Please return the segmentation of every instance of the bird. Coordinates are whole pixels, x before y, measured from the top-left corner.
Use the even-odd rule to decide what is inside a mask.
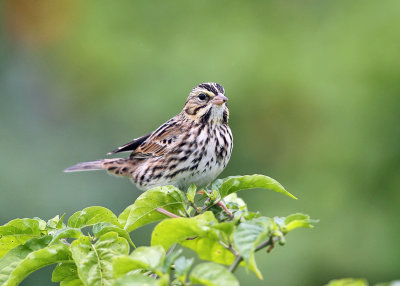
[[[218,83],[209,82],[196,85],[191,91],[181,112],[163,124],[154,131],[141,137],[135,139],[108,153],[108,155],[126,152],[132,152],[127,158],[113,158],[79,163],[64,170],[64,172],[72,172],[98,170],[105,170],[110,174],[130,178],[139,189],[145,191],[157,187],[168,185],[172,185],[182,190],[187,190],[193,184],[200,188],[204,188],[217,178],[227,165],[231,157],[233,146],[233,138],[231,130],[228,124],[229,112],[224,88]]]

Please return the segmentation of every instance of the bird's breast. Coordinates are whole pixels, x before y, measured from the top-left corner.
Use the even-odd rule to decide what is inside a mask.
[[[182,142],[179,143],[177,148],[165,156],[158,158],[150,159],[142,165],[136,175],[131,176],[140,189],[149,189],[157,186],[166,185],[174,185],[182,190],[186,190],[192,183],[199,187],[204,187],[216,179],[226,166],[230,158],[232,152],[233,142],[231,131],[227,125],[207,125],[205,126],[199,126],[193,129],[190,134],[182,137]],[[139,179],[136,182],[135,177]]]

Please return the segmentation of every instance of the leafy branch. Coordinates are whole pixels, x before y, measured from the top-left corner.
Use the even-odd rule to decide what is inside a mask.
[[[263,249],[268,246],[272,247],[267,250],[268,254],[271,251],[274,246],[274,244],[280,239],[277,237],[272,237],[274,238],[270,238],[262,243],[261,243],[255,248],[255,252],[259,252],[258,251]],[[228,271],[233,273],[239,265],[243,260],[244,259],[242,255],[236,253],[234,262],[231,264],[228,270]]]
[[[240,285],[233,274],[239,266],[247,268],[253,272],[262,280],[262,275],[256,264],[254,256],[257,251],[267,248],[267,252],[271,251],[276,244],[284,245],[287,233],[299,227],[312,228],[316,221],[303,214],[296,214],[285,217],[266,217],[257,212],[249,211],[245,202],[237,196],[236,192],[247,189],[267,189],[295,198],[273,179],[262,175],[230,177],[216,181],[204,190],[198,190],[193,184],[185,193],[172,186],[157,187],[141,194],[133,204],[129,206],[118,216],[106,208],[95,206],[74,213],[64,224],[64,216],[57,216],[47,221],[37,218],[15,219],[0,227],[0,285],[17,285],[29,274],[47,265],[56,264],[51,280],[64,286],[73,285],[140,285],[191,285],[195,284],[210,285]],[[136,248],[130,234],[145,225],[159,221],[151,235],[151,246]],[[194,251],[203,262],[194,265],[194,259],[182,256],[182,248],[188,248]]]

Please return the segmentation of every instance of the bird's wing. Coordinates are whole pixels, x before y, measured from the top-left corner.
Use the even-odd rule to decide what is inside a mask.
[[[123,145],[108,153],[108,155],[122,152],[133,151],[137,149],[140,145],[141,144],[153,134],[151,133],[148,134],[143,136],[135,139]]]
[[[178,118],[173,118],[161,126],[155,131],[144,141],[132,152],[131,157],[140,158],[158,157],[162,156],[167,153],[171,150],[179,143],[181,138],[185,132],[185,127]]]

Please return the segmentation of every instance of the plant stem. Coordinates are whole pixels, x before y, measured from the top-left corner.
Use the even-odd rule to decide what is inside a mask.
[[[239,255],[234,248],[233,248],[231,244],[227,245],[221,241],[218,242],[223,246],[223,247],[232,252],[235,256],[235,257]]]
[[[230,266],[228,270],[229,272],[233,273],[236,269],[239,264],[243,259],[243,257],[239,255],[240,256],[236,256],[234,261]]]
[[[168,211],[163,208],[157,208],[156,210],[161,213],[166,215],[172,218],[181,218],[181,217]]]
[[[177,243],[174,243],[169,249],[166,253],[166,255],[167,255],[173,252],[177,245]]]
[[[233,219],[233,215],[231,211],[230,213],[230,210],[226,207],[225,203],[221,200],[219,201],[217,201],[219,202],[215,204],[218,206],[220,206],[229,216],[231,221]]]
[[[256,252],[268,246],[272,246],[281,238],[277,237],[272,237],[267,240],[268,241],[263,242],[260,244],[255,248],[255,252]],[[234,262],[231,264],[228,270],[229,272],[233,273],[236,269],[242,260],[243,260],[243,256],[239,255],[238,256],[236,253]]]

